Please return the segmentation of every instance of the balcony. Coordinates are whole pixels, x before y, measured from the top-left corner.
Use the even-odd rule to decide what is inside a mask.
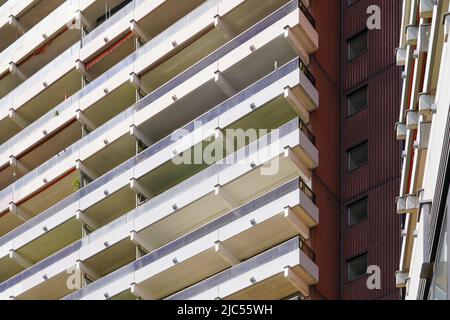
[[[26,167],[31,170],[42,162],[42,158],[35,160],[38,151],[40,156],[48,158],[76,141],[81,134],[81,123],[74,121],[78,108],[94,125],[93,130],[133,103],[135,98],[135,90],[129,81],[130,64],[135,65],[139,62],[131,63],[137,58],[130,57],[90,84],[74,96],[55,108],[4,144],[0,150],[0,158],[4,165],[0,173],[1,181],[7,184],[18,178],[12,176],[14,169],[8,166],[9,157],[12,155],[18,159],[23,161]],[[166,40],[176,36],[178,39],[177,31],[190,29],[184,21],[180,21],[170,30],[150,42],[133,56],[140,58],[135,61],[145,61],[145,66],[147,66],[166,50],[167,42],[161,43],[161,39]],[[147,77],[158,79],[163,84],[162,80],[171,75],[175,76],[180,70],[172,66],[178,64],[176,55],[164,65],[172,69],[169,73],[162,68],[145,73],[141,81],[146,81]],[[114,110],[108,107],[108,112],[104,112],[113,100],[116,106]],[[67,125],[72,130],[72,134],[66,132]],[[58,136],[64,136],[64,141],[58,141]],[[41,146],[40,150],[32,149],[36,145]],[[284,15],[287,13],[282,10],[277,15]],[[205,9],[201,7],[197,11],[203,12]],[[182,50],[183,55],[192,56]],[[211,20],[205,19],[206,26]],[[199,14],[197,12],[193,12],[194,17]],[[183,19],[189,22],[194,19]],[[292,8],[292,4],[285,8]],[[219,32],[214,30],[209,33]],[[21,173],[16,171],[16,176]],[[108,94],[104,95],[106,89]],[[279,63],[286,60],[282,59]],[[50,153],[44,150],[48,149]]]
[[[134,52],[135,38],[130,30],[130,22],[134,13],[134,5],[141,5],[137,10],[144,14],[140,21],[143,30],[151,29],[153,33],[159,34],[173,23],[179,20],[199,4],[200,0],[187,2],[177,6],[177,11],[163,23],[154,17],[167,9],[167,5],[173,5],[174,0],[154,1],[149,5],[147,0],[135,0],[130,3],[83,38],[83,42],[79,41],[72,45],[57,56],[53,57],[47,65],[42,65],[32,59],[17,67],[22,72],[27,74],[29,78],[0,100],[1,143],[27,127],[46,113],[61,113],[68,103],[67,98],[71,98],[76,103],[72,96],[82,88],[82,78],[85,77],[87,81],[91,82],[107,71],[114,65]],[[107,44],[103,40],[98,38],[102,36],[115,40]],[[32,62],[34,72],[30,72],[26,66]],[[113,30],[118,33],[114,36],[110,33]],[[11,109],[16,113],[13,117],[10,112]],[[103,77],[103,82],[109,77]],[[165,5],[159,5],[163,1]],[[134,89],[132,95],[134,100]],[[145,5],[145,9],[140,8]],[[56,106],[60,107],[52,110]]]
[[[298,238],[294,238],[267,251],[193,286],[171,296],[167,300],[211,300],[218,299],[241,300],[274,300],[283,298],[299,292],[304,296],[309,296],[309,286],[318,282],[319,278],[318,266],[314,263],[314,256],[309,248]]]
[[[0,52],[7,48],[11,44],[21,35],[41,21],[46,16],[63,3],[63,0],[51,0],[43,2],[44,1],[30,0],[11,0],[4,3],[0,8],[0,37],[2,41],[0,45]]]
[[[208,108],[216,103],[226,99],[226,95],[218,89],[217,84],[211,77],[213,71],[209,74],[203,72],[204,80],[200,81],[198,77],[195,82],[199,89],[196,93],[205,96],[202,92],[217,92],[217,95],[210,95],[211,101],[205,101],[205,105],[201,106],[197,106],[195,95],[188,95],[175,93],[173,88],[180,83],[184,86],[188,92],[193,89],[188,81],[182,82],[182,79],[190,79],[187,77],[192,77],[192,70],[205,70],[205,64],[210,62],[211,56],[209,56],[195,66],[174,79],[139,102],[134,108],[123,113],[117,118],[114,119],[114,123],[107,123],[86,137],[90,144],[89,149],[84,143],[83,146],[89,153],[82,152],[80,161],[87,162],[87,166],[99,170],[105,170],[99,172],[100,175],[109,169],[107,161],[101,159],[108,159],[108,153],[97,153],[97,160],[84,161],[88,156],[96,153],[98,149],[113,150],[114,157],[117,158],[117,155],[114,150],[128,150],[128,155],[118,157],[124,161],[126,156],[131,157],[134,153],[135,144],[133,139],[129,135],[129,127],[133,122],[133,118],[142,119],[143,123],[136,122],[135,125],[149,136],[155,141],[162,135],[170,132],[170,128],[161,128],[157,125],[159,117],[174,119],[169,115],[177,111],[183,112],[181,108],[186,105],[193,105],[194,107],[190,109],[183,119],[197,115],[206,109],[199,109],[199,107]],[[235,88],[238,90],[245,87],[265,72],[269,72],[272,66],[270,62],[265,65],[264,61],[268,61],[278,54],[282,54],[279,61],[282,62],[288,58],[294,57],[295,53],[281,35],[258,50],[252,53],[258,55],[259,60],[265,67],[250,65],[248,57],[239,62],[237,66],[232,66],[223,72],[223,76],[236,81]],[[301,71],[300,76],[300,85],[292,85],[292,91],[309,92],[310,97],[317,100],[317,92],[305,74]],[[66,173],[62,171],[57,175],[59,168],[66,168],[62,165],[51,170],[53,176],[43,176],[42,171],[37,177],[38,186],[42,186],[43,181],[51,182],[60,175]],[[64,153],[63,157],[68,157],[70,165],[68,165],[66,170],[73,168],[76,158],[70,158],[70,154]],[[235,77],[242,70],[242,66],[253,71],[247,73],[245,77]],[[171,100],[162,102],[162,110],[155,106],[158,102],[157,97],[163,97]],[[6,207],[10,201],[14,201],[17,205],[21,199],[14,198],[2,201]],[[236,47],[236,43],[230,42],[228,51]],[[173,97],[174,93],[179,97],[175,102],[169,97]],[[173,129],[179,127],[181,123],[173,123]],[[278,53],[273,53],[273,45],[278,48]],[[153,104],[154,108],[145,108],[149,103]],[[136,111],[141,111],[142,116],[135,116]],[[113,144],[119,136],[123,138],[116,141],[122,144]],[[254,28],[243,34],[248,37],[248,33],[254,30]],[[235,41],[242,41],[240,35]],[[152,110],[151,114],[146,114],[147,110]],[[26,193],[17,193],[23,197]],[[173,106],[169,109],[165,108],[169,105]],[[123,132],[118,134],[118,130],[123,130]],[[283,19],[278,23],[283,24]],[[111,132],[108,136],[105,132]],[[128,145],[128,149],[122,148]],[[111,153],[109,153],[109,160],[111,157]],[[274,33],[275,36],[280,33]],[[266,37],[265,41],[270,38]],[[241,46],[245,47],[245,43]],[[119,127],[118,123],[122,123]],[[153,112],[157,110],[158,113]]]
[[[93,0],[88,0],[84,1],[68,1],[62,2],[62,4],[24,33],[0,53],[0,77],[2,85],[2,89],[0,95],[2,97],[23,81],[57,56],[66,49],[76,42],[80,36],[79,30],[68,30],[67,25],[75,16],[75,10],[78,9],[85,11],[89,5],[93,3]],[[11,69],[11,63],[18,68]],[[44,5],[43,10],[47,11]]]
[[[280,139],[275,141],[276,147],[270,149],[270,154],[274,155],[281,152],[280,156],[274,158],[270,155],[260,155],[264,158],[256,160],[249,166],[238,160],[235,165],[216,164],[195,175],[145,203],[133,211],[108,224],[89,235],[87,239],[83,239],[83,243],[89,243],[89,247],[81,251],[84,262],[103,275],[113,271],[115,265],[106,259],[106,257],[115,257],[117,263],[125,263],[130,260],[134,260],[134,250],[129,249],[134,246],[128,237],[133,230],[139,233],[139,238],[155,247],[171,241],[183,234],[198,227],[204,223],[221,215],[231,208],[237,207],[298,175],[300,169],[295,166],[292,155],[291,150],[295,150],[299,140],[298,120],[294,120],[280,128]],[[302,209],[293,209],[291,214],[296,214],[308,227],[317,224],[317,214],[310,190],[301,185],[305,195],[302,202]],[[258,168],[264,163],[268,164],[272,161],[280,161],[278,170],[274,175],[268,176],[261,175]],[[258,140],[236,154],[233,154],[226,159],[231,159],[235,156],[239,159],[261,140]],[[293,149],[283,149],[286,145],[291,145]],[[96,252],[102,253],[89,258],[87,258]],[[245,161],[251,161],[247,156]],[[227,201],[233,199],[231,204]],[[53,277],[47,273],[48,278]]]
[[[178,290],[189,283],[194,283],[210,274],[227,267],[232,259],[228,256],[224,258],[221,252],[233,252],[234,261],[239,261],[286,239],[293,235],[302,233],[302,223],[308,230],[309,221],[315,221],[312,226],[317,222],[317,207],[312,203],[310,190],[304,189],[304,185],[298,184],[300,180],[296,179],[282,187],[272,191],[257,200],[229,213],[183,237],[167,244],[137,261],[106,276],[85,289],[67,298],[72,299],[103,299],[108,296],[112,297],[117,294],[124,298],[122,290],[129,291],[131,282],[126,283],[130,276],[137,281],[139,287],[155,299],[163,297],[170,293]],[[205,208],[200,210],[177,212],[175,217],[169,216],[166,221],[158,222],[149,229],[139,232],[136,238],[140,238],[142,242],[153,244],[152,239],[160,239],[161,234],[176,234],[180,225],[198,214],[203,216],[203,212],[215,206],[204,207],[199,205],[195,208]],[[300,190],[300,199],[296,190],[293,194],[295,200],[286,206],[284,193],[292,188],[297,189],[300,185],[310,196]],[[91,267],[98,269],[101,257],[85,261]],[[197,269],[196,276],[185,274],[194,266],[209,266],[204,270]],[[304,219],[295,212],[308,212],[308,219]],[[264,203],[264,208],[258,209],[257,203]],[[175,219],[182,219],[178,225]],[[212,228],[220,224],[218,229]],[[253,210],[252,214],[248,213]]]
[[[109,222],[122,212],[128,212],[135,204],[134,193],[129,189],[121,189],[127,186],[128,179],[120,179],[120,172],[129,167],[125,162],[125,166],[116,168],[110,173],[88,185],[86,190],[82,189],[23,225],[1,239],[3,255],[7,255],[10,249],[26,249],[27,259],[34,261],[40,261],[42,257],[33,255],[36,247],[47,248],[41,245],[41,238],[34,239],[38,236],[44,234],[49,238],[53,233],[58,234],[60,229],[69,234],[76,234],[80,229],[78,222],[70,220],[66,223],[62,222],[74,217],[76,210],[83,210],[102,225]],[[192,143],[197,143],[199,137],[196,132],[200,132],[200,139],[205,139],[220,126],[224,129],[235,128],[247,129],[249,124],[259,123],[262,128],[269,128],[274,124],[288,120],[295,116],[292,106],[283,96],[283,88],[290,87],[295,88],[299,83],[299,67],[298,60],[294,60],[246,89],[231,99],[226,101],[185,127],[186,132],[193,132],[185,138],[189,143],[186,148],[192,148]],[[169,169],[174,172],[180,171],[178,166],[170,168],[173,148],[176,144],[171,136],[152,146],[136,158],[147,158],[151,165],[146,167],[145,172],[151,171],[156,165],[153,175],[159,176]],[[306,159],[317,159],[317,150],[313,145],[313,138],[305,125],[299,122],[302,144],[293,150],[294,154],[290,155],[293,160],[297,159],[296,165],[305,172],[307,164],[302,164],[296,154]],[[95,190],[100,197],[91,208],[83,201],[87,207],[78,207],[78,201],[84,198],[88,199]],[[109,186],[118,184],[122,185],[116,194]],[[192,131],[196,122],[202,123],[203,127]],[[13,214],[1,218],[18,219]],[[110,195],[105,199],[104,190],[110,190]],[[58,250],[49,248],[47,256]],[[255,111],[247,107],[253,103],[255,104]],[[158,167],[161,161],[169,165]],[[42,225],[47,225],[47,232],[42,229]],[[29,230],[34,230],[38,234],[30,234]],[[69,180],[65,185],[73,186]],[[176,147],[181,151],[186,149]],[[307,150],[312,150],[309,156]],[[68,233],[67,228],[73,231]],[[135,160],[131,159],[131,165]],[[266,116],[271,113],[271,117]]]

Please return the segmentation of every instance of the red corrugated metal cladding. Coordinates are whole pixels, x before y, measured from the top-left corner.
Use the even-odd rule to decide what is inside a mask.
[[[394,274],[399,262],[401,233],[400,219],[395,210],[394,199],[398,192],[400,178],[400,143],[395,139],[394,124],[397,120],[400,102],[401,84],[399,69],[395,66],[394,51],[398,43],[402,1],[392,0],[361,0],[350,6],[347,0],[342,0],[342,26],[343,30],[342,49],[342,60],[343,92],[341,116],[342,120],[342,175],[341,240],[341,279],[342,283],[341,298],[346,299],[397,299],[401,296],[395,287]],[[382,277],[381,290],[369,290],[366,284],[367,276],[351,282],[347,278],[347,260],[367,251],[369,265],[378,265],[381,269]],[[381,30],[368,30],[368,51],[350,62],[347,58],[347,39],[365,29],[368,16],[366,12],[370,5],[377,5],[381,10]],[[347,102],[346,95],[364,84],[368,84],[368,107],[351,117],[347,117]],[[347,218],[347,204],[364,196],[368,196],[368,219],[349,228]],[[368,164],[348,173],[347,162],[347,150],[361,142],[368,140]]]

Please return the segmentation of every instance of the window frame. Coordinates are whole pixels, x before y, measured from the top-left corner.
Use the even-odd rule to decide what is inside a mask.
[[[362,253],[357,255],[356,255],[349,259],[347,259],[347,282],[352,282],[367,276],[367,269],[369,265],[368,260],[368,252],[366,251]],[[366,267],[366,271],[362,274],[351,279],[350,276],[350,263],[362,257],[365,257]]]
[[[347,210],[347,227],[350,228],[366,221],[369,219],[368,197],[368,196],[369,195],[365,195],[347,204],[346,208]],[[366,216],[362,219],[352,223],[350,223],[350,207],[362,201],[366,201]]]
[[[369,87],[368,83],[366,83],[351,91],[351,92],[346,95],[347,103],[347,118],[350,118],[363,111],[369,107]],[[360,91],[365,89],[366,91],[366,104],[357,110],[352,113],[350,113],[350,97]]]
[[[350,62],[365,54],[369,51],[368,30],[366,27],[365,29],[364,29],[353,35],[347,39],[347,61]],[[364,33],[366,36],[366,48],[362,51],[355,55],[356,56],[351,57],[350,52],[350,47],[351,41],[363,35]]]
[[[369,147],[368,140],[364,140],[364,141],[348,149],[347,150],[347,172],[349,173],[354,171],[362,167],[363,167],[369,163]],[[355,150],[364,146],[365,145],[367,145],[367,160],[362,163],[359,165],[353,168],[350,168],[350,153]]]

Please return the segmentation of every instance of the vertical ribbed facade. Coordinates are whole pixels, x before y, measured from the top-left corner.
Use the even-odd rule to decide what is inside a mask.
[[[397,120],[401,91],[401,82],[399,70],[395,63],[395,51],[400,30],[401,2],[388,0],[370,1],[362,0],[348,6],[348,0],[341,2],[342,18],[342,98],[341,110],[342,132],[342,186],[341,229],[342,299],[397,299],[401,296],[393,281],[395,271],[400,254],[400,238],[401,230],[400,217],[396,214],[393,200],[399,187],[400,175],[400,144],[396,139],[393,125]],[[381,8],[381,30],[368,30],[368,48],[366,52],[348,62],[347,52],[348,48],[347,40],[367,28],[366,22],[369,17],[365,10],[373,4]],[[381,290],[368,290],[366,283],[367,276],[351,281],[347,278],[348,262],[352,258],[367,252],[367,264],[379,266],[382,274]],[[368,85],[368,106],[355,114],[348,116],[347,109],[348,100],[347,96],[358,88]],[[348,226],[348,205],[364,196],[368,199],[368,218],[356,225]],[[348,150],[366,140],[368,144],[368,163],[352,171],[348,171]]]

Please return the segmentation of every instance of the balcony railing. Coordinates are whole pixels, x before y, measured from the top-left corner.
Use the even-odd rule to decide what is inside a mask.
[[[275,201],[283,196],[295,191],[302,182],[300,178],[296,178],[272,190],[258,198],[199,228],[150,253],[143,261],[147,261],[147,264],[157,259],[156,258],[165,256],[210,233],[215,230],[251,213],[268,203]],[[86,237],[79,240],[69,246],[50,256],[6,281],[0,284],[0,293],[24,280],[34,275],[68,256],[86,246],[90,243]]]
[[[7,48],[0,53],[0,74],[7,70],[10,62],[14,62],[13,59],[15,52],[20,49],[24,46],[29,43],[36,43],[36,39],[40,39],[45,42],[43,35],[48,28],[54,24],[54,22],[63,19],[67,19],[60,22],[64,23],[59,27],[63,27],[65,23],[69,22],[74,16],[75,12],[75,8],[79,7],[79,1],[71,0],[66,1],[46,17],[20,37],[12,44]]]
[[[0,146],[0,155],[6,152],[12,148],[21,141],[32,135],[32,137],[43,133],[36,130],[42,127],[55,117],[56,111],[60,115],[67,110],[71,109],[76,102],[91,92],[102,86],[106,80],[122,71],[140,58],[171,37],[186,26],[213,6],[220,2],[218,1],[207,2],[203,5],[199,7],[173,25],[165,31],[154,38],[138,50],[124,59],[90,83],[85,87],[35,121],[28,127],[20,132]],[[218,49],[208,56],[188,69],[179,76],[169,82],[178,84],[183,80],[188,79],[194,71],[202,68],[237,47],[243,42],[247,40],[263,30],[269,25],[274,23],[279,19],[289,13],[296,8],[298,0],[294,0],[264,19],[259,23]],[[163,86],[154,91],[154,95],[159,95],[160,91],[165,90],[167,86]],[[144,105],[151,98],[148,96],[141,100]],[[135,111],[141,110],[137,105]]]
[[[307,185],[304,181],[300,179],[299,186],[302,191],[309,197],[314,204],[316,204],[316,197],[314,193]]]
[[[95,190],[103,186],[107,183],[133,166],[156,154],[162,150],[175,143],[171,135],[151,146],[141,153],[125,162],[83,188],[67,197],[61,201],[0,238],[0,245],[3,245],[32,228],[36,225],[55,215],[65,208],[71,205]],[[240,103],[244,98],[255,94],[284,76],[298,69],[298,59],[296,58],[271,74],[260,80],[237,95],[227,100],[221,104],[185,126],[183,129],[189,133],[194,130],[196,121],[206,123],[219,116]],[[83,146],[89,143],[95,138],[99,136],[107,130],[121,123],[125,119],[133,115],[133,109],[129,109],[107,123],[72,146],[65,152],[61,156],[65,158],[70,156],[73,152],[77,152]],[[32,178],[39,175],[39,171],[44,172],[45,168],[50,168],[52,164],[63,159],[56,156],[44,164],[44,169],[35,168],[35,172],[30,173]],[[136,107],[142,108],[150,104],[154,99],[151,93],[148,101],[142,100],[135,104]],[[0,193],[4,195],[0,200],[7,196],[17,185],[12,185]],[[31,178],[27,175],[19,184],[23,184]],[[299,123],[296,118],[293,123],[298,127]]]
[[[308,127],[306,125],[301,119],[299,123],[299,128],[307,137],[315,146],[315,137]]]
[[[0,99],[0,111],[4,113],[9,111],[9,109],[13,107],[13,101],[22,95],[25,91],[30,90],[30,86],[40,85],[47,80],[49,72],[54,69],[64,65],[73,67],[80,54],[80,50],[85,46],[91,42],[98,36],[110,28],[115,24],[135,10],[135,8],[141,4],[144,0],[134,0],[116,13],[110,17],[84,37],[62,53],[41,69],[15,88],[7,95]],[[207,6],[201,5],[205,8],[210,8],[212,5]],[[61,113],[62,110],[57,110]]]
[[[300,9],[311,24],[315,29],[316,26],[316,22],[309,9],[305,6],[301,0],[299,0],[299,5]]]
[[[297,250],[305,245],[299,237],[296,237],[291,239],[245,261],[224,271],[210,277],[168,297],[166,300],[184,300],[191,299],[203,292],[206,292],[229,280],[249,271],[260,267],[271,262],[275,261],[282,256],[291,252],[298,252]]]
[[[299,179],[295,179],[291,181],[240,207],[213,221],[153,251],[141,258],[115,271],[96,281],[84,288],[66,297],[66,300],[81,299],[88,294],[101,288],[119,279],[125,275],[143,268],[163,257],[169,256],[178,250],[227,225],[249,214],[258,208],[268,203],[275,201],[284,195],[289,193],[295,190],[299,184]],[[305,253],[313,260],[314,254],[308,246]],[[303,246],[300,241],[300,249]]]
[[[108,122],[91,133],[79,142],[79,148],[74,145],[60,155],[54,157],[48,161],[56,162],[68,157],[72,152],[76,150],[97,138],[111,128],[119,124],[132,117],[134,113],[146,107],[151,103],[171,90],[179,84],[191,77],[193,73],[201,70],[214,61],[234,48],[243,41],[242,36],[246,39],[252,35],[257,26],[240,36],[236,38],[187,70],[156,90],[152,93]],[[59,113],[73,105],[74,101],[82,97],[100,85],[104,78],[115,74],[117,69],[121,70],[122,65],[129,63],[134,60],[132,56],[122,61],[107,72],[95,80],[86,87],[57,107]],[[51,111],[40,119],[34,122],[31,126],[9,140],[4,144],[0,146],[0,153],[4,153],[21,140],[31,134],[30,130],[49,121],[54,116],[54,112]],[[265,19],[264,24],[274,21],[294,8],[291,2],[290,4],[269,17]],[[24,177],[22,181],[29,180],[38,175],[37,170]],[[161,41],[156,38],[140,49],[147,50],[147,45],[151,45],[152,41]],[[298,58],[294,63],[301,67],[303,65]],[[305,131],[310,139],[314,140],[313,135]],[[199,7],[198,10],[203,13],[204,8]],[[0,195],[0,203],[2,199],[3,191]],[[141,55],[140,50],[135,53]],[[178,30],[178,25],[173,27]],[[41,175],[44,170],[40,170]]]
[[[314,263],[316,259],[316,257],[315,253],[312,248],[307,245],[304,241],[300,241],[299,243],[299,247],[303,253],[304,252]]]
[[[310,80],[314,87],[316,87],[316,80],[308,66],[306,66],[301,60],[299,63],[300,68],[309,80]]]

